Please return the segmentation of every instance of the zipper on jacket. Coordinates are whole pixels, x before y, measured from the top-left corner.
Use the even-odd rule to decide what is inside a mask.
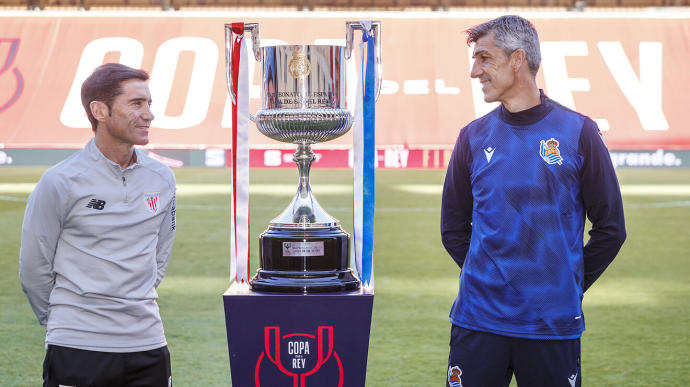
[[[122,182],[124,190],[124,202],[127,203],[128,201],[127,190],[127,186],[126,179],[123,172],[122,176]]]

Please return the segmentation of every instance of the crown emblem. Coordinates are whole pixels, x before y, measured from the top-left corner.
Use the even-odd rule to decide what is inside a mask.
[[[311,66],[310,62],[306,57],[306,52],[292,52],[292,58],[289,63],[288,68],[289,72],[294,78],[301,79],[305,77],[309,74],[311,70]]]
[[[542,158],[546,163],[551,165],[554,164],[562,165],[563,158],[560,154],[559,143],[555,138],[551,138],[547,141],[543,140],[540,141],[540,149],[539,153]]]

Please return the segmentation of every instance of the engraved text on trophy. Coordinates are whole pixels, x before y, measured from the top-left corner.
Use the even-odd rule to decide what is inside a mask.
[[[334,94],[330,91],[321,91],[307,92],[305,93],[297,91],[280,91],[278,92],[268,92],[270,104],[271,103],[276,106],[289,106],[293,105],[297,106],[314,107],[329,107],[334,105]]]

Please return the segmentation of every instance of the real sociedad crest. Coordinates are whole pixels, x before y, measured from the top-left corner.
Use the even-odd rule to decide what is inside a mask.
[[[144,199],[148,210],[155,214],[157,213],[159,207],[160,197],[160,192],[152,192],[150,193],[144,193]]]
[[[460,377],[462,374],[462,370],[457,366],[450,366],[448,372],[448,382],[449,386],[454,387],[462,387],[462,382]]]
[[[561,157],[559,149],[559,142],[552,137],[547,141],[541,140],[540,145],[540,155],[544,161],[548,164],[555,164],[562,165],[563,158]]]

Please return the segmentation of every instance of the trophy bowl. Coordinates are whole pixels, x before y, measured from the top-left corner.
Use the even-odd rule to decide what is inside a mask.
[[[309,171],[315,157],[310,144],[328,141],[344,135],[352,126],[353,118],[346,106],[345,87],[345,59],[351,49],[351,26],[348,22],[348,46],[328,45],[284,45],[259,47],[258,25],[254,23],[244,25],[252,34],[255,58],[261,63],[261,92],[262,106],[253,119],[261,133],[272,139],[283,142],[297,144],[297,152],[292,156],[298,167],[299,179],[296,195],[286,209],[269,223],[268,229],[260,235],[260,267],[249,283],[254,290],[279,292],[306,293],[354,290],[360,288],[360,281],[348,267],[350,235],[342,229],[339,222],[321,207],[312,193],[309,181]],[[227,43],[233,38],[232,25],[226,25],[226,47],[233,47]],[[231,53],[226,53],[228,75],[232,57]],[[231,77],[228,76],[230,95],[234,98]]]
[[[352,125],[352,116],[347,110],[341,109],[275,109],[271,110],[260,110],[256,116],[256,124],[260,132],[268,137],[278,141],[297,144],[302,143],[317,143],[332,140],[346,133]],[[307,117],[310,121],[304,121]]]
[[[345,77],[339,73],[344,62],[344,46],[295,45],[285,45],[261,47],[262,79],[262,109],[257,113],[255,121],[260,132],[268,137],[282,142],[310,144],[332,140],[346,133],[352,125],[352,116],[345,105]]]

